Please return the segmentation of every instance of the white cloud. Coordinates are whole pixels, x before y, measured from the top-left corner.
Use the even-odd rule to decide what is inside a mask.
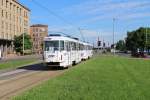
[[[56,34],[56,33],[70,36],[77,37],[81,39],[82,39],[81,34],[80,36],[79,30],[71,26],[68,25],[64,26],[66,25],[62,26],[49,26],[49,34]]]
[[[139,13],[133,13],[128,15],[128,14],[125,16],[121,16],[120,20],[121,19],[125,20],[132,19],[145,18],[150,17],[150,13],[148,12],[139,12],[141,13],[137,12]]]
[[[100,40],[103,41],[111,43],[113,43],[113,36],[112,31],[96,30],[98,31],[92,30],[82,30],[82,32],[87,42],[88,41],[92,43],[95,42],[95,44],[98,39],[98,36]],[[121,39],[124,39],[126,36],[126,34],[119,32],[115,32],[115,42],[116,42]]]
[[[81,30],[82,34],[86,37],[94,37],[98,36],[98,32],[91,30]]]
[[[82,23],[92,23],[101,20],[106,20],[114,18],[114,17],[119,19],[126,20],[132,19],[137,17],[138,18],[146,17],[149,16],[149,11],[147,11],[145,10],[144,12],[140,10],[146,9],[150,9],[150,1],[146,0],[141,1],[141,0],[124,1],[118,2],[114,0],[89,0],[88,1],[80,3],[81,4],[71,6],[67,8],[63,9],[64,12],[70,14],[78,16],[81,16],[85,17],[84,20],[80,21]]]
[[[99,37],[98,36],[103,38],[107,37],[111,37],[112,36],[112,32],[101,30],[96,30],[98,31],[92,30],[82,30],[82,34],[87,38],[93,37],[91,38],[95,37]]]
[[[85,20],[84,19],[83,23],[91,23],[102,20],[106,20],[111,19],[111,21],[114,17],[115,18],[118,20],[125,20],[123,21],[129,20],[133,20],[142,18],[146,18],[150,17],[150,13],[148,12],[138,12],[134,13],[121,13],[119,14],[115,13],[103,15],[99,15]]]
[[[113,3],[108,4],[104,5],[99,5],[94,7],[86,12],[86,13],[91,14],[96,14],[101,12],[105,12],[106,13],[111,11],[114,12],[122,10],[123,11],[133,9],[138,9],[144,6],[149,6],[150,3],[148,2],[135,2],[131,1],[133,2],[127,2]]]

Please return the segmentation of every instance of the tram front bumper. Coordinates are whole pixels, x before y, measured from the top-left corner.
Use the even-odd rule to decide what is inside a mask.
[[[49,66],[60,66],[60,63],[58,62],[47,62],[46,64]]]

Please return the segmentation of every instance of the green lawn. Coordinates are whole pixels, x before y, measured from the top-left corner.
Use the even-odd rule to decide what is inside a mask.
[[[144,60],[130,59],[121,57],[103,56],[101,57],[96,57],[90,60],[80,64],[66,72],[62,75],[52,79],[26,92],[21,95],[14,98],[14,100],[150,100],[150,60]]]
[[[37,59],[26,59],[24,60],[16,60],[12,61],[2,62],[0,64],[0,70],[5,69],[15,68],[23,66],[29,64],[33,63],[37,61]]]

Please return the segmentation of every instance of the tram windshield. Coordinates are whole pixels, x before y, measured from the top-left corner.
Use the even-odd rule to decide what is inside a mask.
[[[45,41],[45,51],[51,51],[52,52],[60,50],[59,49],[59,41]]]
[[[64,49],[64,41],[45,41],[45,51],[52,51],[50,52],[60,51],[58,50],[63,51]]]

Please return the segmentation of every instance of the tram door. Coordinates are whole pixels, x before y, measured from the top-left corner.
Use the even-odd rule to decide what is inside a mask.
[[[66,44],[66,48],[67,54],[66,52],[67,56],[66,54],[67,58],[66,56],[67,59],[66,62],[67,60],[67,65],[71,65],[72,64],[71,55],[71,43],[67,41]]]
[[[77,60],[79,64],[81,58],[80,57],[80,52],[79,47],[79,43],[75,44],[77,45],[76,48],[77,52],[76,50],[77,54],[76,52],[77,56]]]

